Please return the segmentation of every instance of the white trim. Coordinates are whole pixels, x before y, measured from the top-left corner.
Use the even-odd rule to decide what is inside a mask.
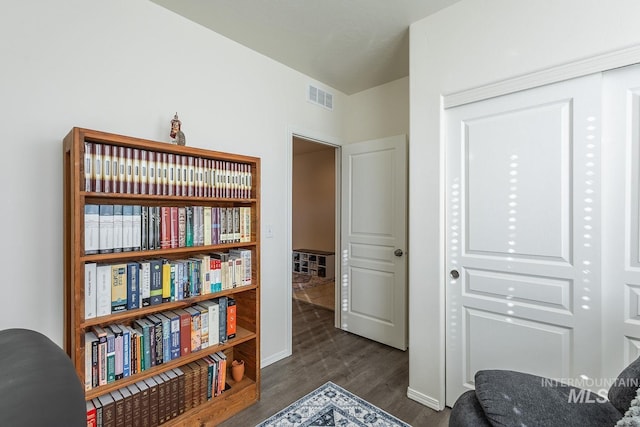
[[[306,129],[299,128],[294,126],[288,126],[286,132],[286,140],[287,151],[286,155],[287,193],[286,214],[287,228],[286,232],[287,252],[287,284],[287,299],[285,306],[288,314],[287,327],[287,349],[290,356],[292,353],[292,287],[290,286],[292,279],[291,263],[292,245],[292,197],[293,145],[293,138],[296,137],[334,147],[338,156],[340,156],[340,149],[342,142],[338,138],[325,135]],[[336,192],[336,216],[335,220],[337,231],[340,224],[339,218],[341,196],[339,192]],[[335,315],[334,320],[334,326],[340,328],[340,312],[338,305],[334,310]],[[342,170],[336,162],[336,180],[337,184]],[[339,254],[340,240],[336,239],[336,254]],[[336,269],[336,277],[341,277],[340,270]],[[339,257],[335,257],[337,264]],[[336,280],[336,285],[340,283]],[[337,305],[339,300],[335,300]],[[339,236],[338,231],[335,235]]]
[[[407,397],[424,405],[434,410],[439,411],[444,410],[444,405],[441,405],[440,401],[417,391],[408,386],[407,391]]]
[[[289,348],[273,355],[265,359],[262,359],[261,362],[260,367],[261,369],[274,363],[279,361],[292,355],[291,349]]]
[[[502,81],[444,95],[444,109],[466,104],[544,85],[621,67],[640,62],[640,44],[622,49],[542,70],[537,71]]]

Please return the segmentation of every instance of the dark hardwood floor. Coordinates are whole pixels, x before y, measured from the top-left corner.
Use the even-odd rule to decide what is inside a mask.
[[[219,425],[223,427],[252,427],[328,381],[338,385],[415,427],[448,425],[449,410],[436,412],[406,397],[408,382],[408,353],[400,351],[333,327],[333,311],[293,299],[293,355],[264,368],[261,373],[261,401]]]

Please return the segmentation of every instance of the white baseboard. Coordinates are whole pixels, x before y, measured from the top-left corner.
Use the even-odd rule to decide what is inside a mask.
[[[441,411],[445,406],[440,404],[440,401],[417,391],[412,389],[408,386],[407,393],[407,397],[420,403],[432,409],[437,411]]]
[[[263,368],[278,361],[283,359],[292,355],[292,352],[289,350],[283,350],[283,351],[270,356],[270,357],[261,360],[261,364],[260,368]]]

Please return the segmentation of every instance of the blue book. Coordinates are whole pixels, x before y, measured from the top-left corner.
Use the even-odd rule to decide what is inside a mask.
[[[130,330],[125,326],[121,324],[117,325],[121,330],[122,332],[123,344],[123,376],[127,377],[131,375],[131,339]]]
[[[167,311],[162,313],[170,320],[170,342],[169,340],[170,357],[172,360],[180,357],[180,316],[176,313],[172,311]]]
[[[129,262],[127,265],[127,309],[136,309],[141,307],[140,302],[139,270],[139,262]]]
[[[162,259],[151,259],[150,262],[151,271],[150,284],[150,304],[153,305],[162,304]]]

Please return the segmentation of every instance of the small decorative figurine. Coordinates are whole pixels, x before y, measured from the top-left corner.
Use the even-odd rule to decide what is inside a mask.
[[[171,128],[170,135],[172,143],[175,144],[184,146],[186,143],[186,139],[184,134],[181,130],[181,122],[178,117],[177,112],[176,113],[171,121]]]

